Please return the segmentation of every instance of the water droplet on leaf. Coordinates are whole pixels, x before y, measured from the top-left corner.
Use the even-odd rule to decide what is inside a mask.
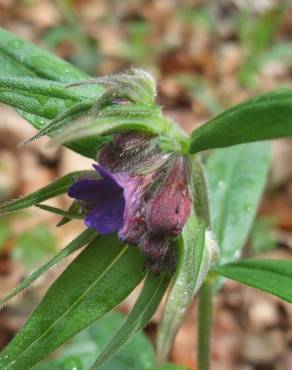
[[[81,361],[78,357],[74,356],[70,356],[72,357],[68,357],[63,363],[63,369],[66,370],[83,370],[83,366]]]

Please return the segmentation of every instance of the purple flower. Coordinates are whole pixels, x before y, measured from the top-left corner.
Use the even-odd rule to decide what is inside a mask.
[[[87,215],[85,219],[85,223],[89,228],[93,228],[101,234],[107,234],[118,231],[123,224],[123,218],[125,206],[124,192],[123,188],[115,178],[115,177],[99,165],[94,165],[94,167],[98,173],[102,176],[102,179],[96,179],[84,178],[79,180],[69,188],[68,195],[73,198],[90,205],[92,209]]]
[[[189,193],[186,166],[187,158],[161,153],[151,137],[130,133],[132,134],[118,134],[111,143],[105,145],[99,154],[98,159],[99,165],[93,165],[101,177],[100,179],[86,178],[80,179],[70,187],[68,195],[78,200],[86,213],[85,223],[88,227],[93,228],[100,234],[118,233],[120,239],[130,244],[138,246],[143,254],[147,256],[146,265],[154,272],[162,271],[165,264],[169,266],[169,270],[173,271],[175,264],[175,256],[170,245],[170,240],[180,234],[189,216],[191,207],[191,199]]]
[[[119,231],[120,238],[130,243],[135,244],[144,231],[144,227],[138,228],[138,217],[136,217],[139,212],[138,208],[141,203],[141,196],[146,184],[151,177],[151,175],[146,176],[123,173],[114,174],[108,171],[100,165],[92,165],[102,178],[100,179],[84,178],[79,180],[69,188],[68,195],[80,201],[90,210],[85,219],[86,226],[94,229],[101,234],[107,234]]]

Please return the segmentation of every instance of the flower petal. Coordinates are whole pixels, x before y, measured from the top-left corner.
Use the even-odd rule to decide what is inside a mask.
[[[113,182],[117,183],[116,180],[115,176],[113,175],[103,167],[97,164],[93,164],[93,167],[103,178]]]
[[[80,179],[74,184],[69,188],[68,193],[69,196],[76,199],[86,201],[98,201],[106,196],[116,193],[122,193],[122,188],[115,182],[111,180],[107,179],[101,179],[97,180],[93,179]]]
[[[107,234],[118,231],[121,227],[123,223],[123,216],[124,212],[125,204],[123,193],[116,193],[115,196],[110,197],[106,197],[102,200],[98,202],[94,209],[88,214],[85,220],[87,227],[96,229],[100,234]]]
[[[140,239],[146,231],[145,212],[145,201],[144,197],[145,193],[145,189],[151,184],[152,178],[152,174],[148,175],[136,175],[130,174],[120,173],[116,174],[117,182],[123,186],[124,190],[125,207],[124,216],[124,221],[123,225],[119,231],[119,238],[125,241],[130,244],[137,244]]]

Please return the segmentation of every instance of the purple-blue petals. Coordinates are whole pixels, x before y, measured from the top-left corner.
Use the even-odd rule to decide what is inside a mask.
[[[68,195],[82,202],[85,202],[90,205],[91,210],[87,215],[85,219],[85,223],[87,227],[96,229],[97,232],[101,234],[107,234],[118,231],[122,227],[125,207],[124,190],[115,177],[99,165],[94,165],[95,170],[103,177],[100,179],[94,179],[84,178],[79,180],[69,188]]]

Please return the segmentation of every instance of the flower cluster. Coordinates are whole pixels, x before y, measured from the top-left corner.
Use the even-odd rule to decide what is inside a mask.
[[[190,213],[191,205],[191,199],[188,184],[188,158],[162,153],[159,148],[157,138],[131,132],[115,134],[112,142],[105,145],[99,153],[97,160],[99,164],[94,166],[101,179],[85,178],[78,180],[68,191],[69,196],[78,200],[86,213],[85,223],[88,227],[96,229],[98,233],[105,234],[118,232],[119,238],[127,243],[139,246],[140,250],[146,257],[146,267],[154,272],[168,271],[173,272],[175,265],[175,254],[171,245],[171,239],[177,236],[181,233]]]

